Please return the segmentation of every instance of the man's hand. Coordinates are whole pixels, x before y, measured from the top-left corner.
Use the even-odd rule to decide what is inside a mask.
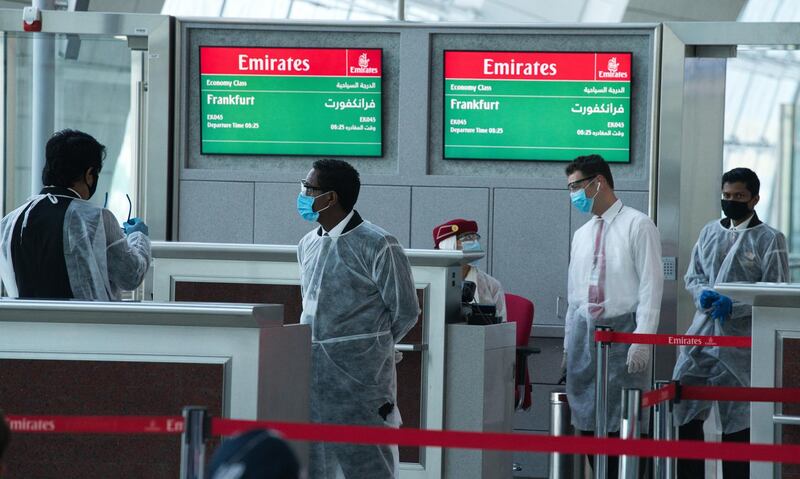
[[[720,294],[712,290],[707,289],[702,292],[700,296],[700,304],[703,309],[707,309],[711,308],[714,302],[720,298]]]
[[[732,300],[726,296],[720,295],[718,299],[713,303],[711,315],[712,319],[720,320],[721,324],[725,319],[729,318],[732,312]]]
[[[128,235],[134,232],[142,232],[144,235],[149,236],[149,229],[147,225],[140,218],[136,217],[122,223],[123,229],[126,235]]]
[[[635,374],[643,372],[647,369],[650,361],[651,348],[649,345],[641,344],[632,344],[629,349],[626,363],[628,367],[628,372],[631,374]]]

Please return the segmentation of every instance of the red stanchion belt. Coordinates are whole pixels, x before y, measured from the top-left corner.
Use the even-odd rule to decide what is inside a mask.
[[[212,423],[212,434],[225,436],[257,428],[265,428],[277,431],[289,440],[367,444],[396,444],[402,446],[420,446],[471,449],[482,449],[527,452],[577,454],[630,455],[646,457],[675,457],[691,459],[712,459],[793,463],[800,463],[800,446],[735,443],[708,443],[701,441],[659,441],[647,439],[633,440],[570,436],[548,436],[529,434],[512,434],[382,428],[378,427],[306,424],[278,422],[260,422],[214,419]]]
[[[641,407],[646,408],[662,402],[676,399],[678,387],[674,382],[662,387],[642,394]]]
[[[661,388],[643,394],[641,404],[643,408],[652,406],[661,402],[669,400],[697,400],[720,401],[790,403],[800,403],[800,388],[738,387],[708,386],[689,386],[672,383]]]
[[[680,399],[695,400],[730,401],[753,402],[798,403],[800,403],[800,388],[778,388],[756,387],[733,387],[711,386],[698,386],[680,385]]]
[[[19,433],[59,433],[132,434],[180,434],[183,430],[184,419],[180,416],[83,416],[43,416],[21,415],[8,415],[6,419],[12,431]]]
[[[212,419],[212,435],[227,436],[257,428],[273,429],[289,440],[379,445],[390,444],[413,446],[551,453],[578,454],[630,455],[646,457],[674,457],[690,459],[711,459],[774,462],[800,464],[800,446],[735,443],[708,443],[701,441],[659,441],[647,439],[633,440],[568,436],[548,436],[529,434],[510,434],[428,430],[361,426]],[[107,434],[179,434],[183,428],[183,419],[179,417],[126,417],[100,416],[96,417],[11,415],[6,418],[15,433],[84,433]]]
[[[677,346],[697,346],[720,347],[733,347],[750,348],[752,343],[751,338],[746,336],[715,336],[681,335],[647,334],[623,333],[611,331],[595,331],[595,342],[634,344],[668,345]]]

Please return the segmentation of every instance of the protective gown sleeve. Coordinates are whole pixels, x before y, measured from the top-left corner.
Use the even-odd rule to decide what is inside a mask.
[[[661,303],[663,291],[663,269],[661,259],[661,246],[659,232],[653,223],[648,220],[641,223],[634,233],[633,251],[635,267],[639,277],[638,305],[636,311],[636,327],[633,333],[646,334],[655,334],[658,328]]]
[[[372,277],[380,292],[381,297],[391,313],[392,319],[391,330],[395,343],[399,342],[417,322],[420,310],[409,262],[400,244],[393,237],[386,237],[386,243],[377,254],[373,266]]]
[[[785,238],[783,234],[778,233],[762,258],[763,269],[762,282],[772,282],[777,283],[789,281],[789,269],[788,252]]]
[[[141,232],[134,232],[125,237],[115,216],[108,209],[102,211],[107,244],[106,252],[108,260],[107,264],[109,281],[121,289],[130,291],[136,289],[142,282],[151,262],[151,246],[149,238]]]
[[[297,248],[297,256],[300,279],[301,298],[305,298],[305,290],[303,278],[303,253],[304,241],[301,240]]]
[[[705,228],[701,233],[693,248],[691,262],[684,277],[685,287],[692,297],[698,312],[704,309],[700,303],[700,297],[703,291],[707,289],[713,289],[710,285],[710,279],[703,265]]]
[[[784,235],[778,232],[765,248],[761,251],[761,266],[762,274],[761,278],[751,278],[759,281],[777,283],[789,281],[788,251]],[[752,305],[737,301],[733,301],[731,317],[735,318],[749,316],[752,314]]]
[[[565,317],[564,332],[564,341],[563,346],[565,353],[566,353],[569,342],[569,336],[571,333],[575,319],[575,313],[577,309],[577,305],[575,303],[576,299],[567,297],[570,299]],[[572,293],[575,280],[573,276],[575,275],[574,268],[571,260],[568,272],[568,282],[567,291]],[[576,242],[573,236],[573,239],[570,252],[570,258],[576,258]],[[556,315],[560,312],[556,311]]]

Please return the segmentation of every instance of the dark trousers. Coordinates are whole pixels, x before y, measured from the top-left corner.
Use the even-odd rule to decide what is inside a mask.
[[[679,459],[677,462],[677,475],[678,479],[703,479],[705,472],[705,465],[703,460],[689,460]],[[749,463],[738,461],[723,461],[723,479],[730,479],[749,478]],[[679,440],[704,440],[703,425],[704,420],[694,420],[679,428]],[[722,435],[722,442],[750,442],[750,429],[746,429],[735,433]]]
[[[607,456],[607,478],[612,479],[616,479],[618,476],[619,462],[619,456]],[[650,467],[651,458],[645,458],[639,457],[639,478],[644,479]],[[594,431],[579,431],[581,436],[594,436]],[[609,432],[607,437],[614,438],[619,438],[619,432]],[[588,455],[587,457],[592,468],[594,468],[594,455]],[[650,436],[642,434],[642,438],[646,438]]]

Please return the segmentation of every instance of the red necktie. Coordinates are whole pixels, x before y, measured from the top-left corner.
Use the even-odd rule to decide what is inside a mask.
[[[604,243],[602,239],[604,228],[604,222],[602,218],[598,218],[599,225],[597,231],[594,246],[593,267],[591,275],[593,278],[596,274],[596,281],[590,281],[588,296],[588,311],[593,319],[598,319],[604,313],[604,290],[606,263],[604,249]]]

